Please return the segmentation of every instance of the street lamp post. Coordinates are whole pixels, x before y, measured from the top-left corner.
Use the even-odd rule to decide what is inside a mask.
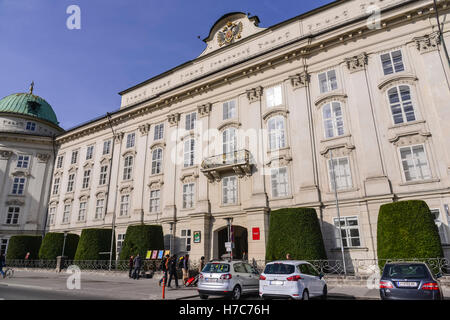
[[[170,254],[173,255],[172,249],[173,233],[173,228],[174,222],[169,222],[170,228],[170,233],[169,246]]]
[[[225,218],[227,222],[227,227],[228,239],[228,243],[231,243],[230,259],[232,262],[233,254],[233,245],[231,237],[231,229],[233,218]]]
[[[65,249],[66,238],[68,233],[66,230],[64,233],[63,247],[62,250],[62,255],[60,256],[64,257],[64,253]]]
[[[340,244],[342,257],[344,272],[345,276],[346,274],[346,265],[344,251],[342,235],[341,222],[340,214],[338,197],[337,193],[337,189],[335,171],[332,150],[330,150],[330,157],[332,172],[333,185],[335,197],[335,201],[337,210],[338,221],[339,233]]]

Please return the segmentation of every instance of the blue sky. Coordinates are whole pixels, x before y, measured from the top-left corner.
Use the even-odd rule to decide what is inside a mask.
[[[196,0],[167,0],[163,1],[147,0],[0,0],[0,98],[16,92],[27,92],[31,81],[35,82],[35,94],[43,97],[53,106],[62,127],[66,129],[118,109],[120,105],[119,92],[198,56],[205,49],[205,43],[196,37],[205,38],[214,22],[228,12],[240,11],[258,16],[261,20],[260,27],[268,27],[333,1],[329,0],[227,0],[220,1]],[[69,30],[66,26],[66,21],[69,16],[66,12],[67,7],[74,4],[81,8],[81,30]]]

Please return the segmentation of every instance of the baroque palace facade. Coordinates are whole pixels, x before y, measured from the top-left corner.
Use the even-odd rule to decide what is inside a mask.
[[[58,149],[49,204],[49,231],[67,231],[79,233],[86,228],[115,228],[119,251],[128,225],[142,223],[163,225],[167,248],[176,253],[189,252],[192,258],[217,258],[224,254],[229,222],[233,225],[234,256],[239,258],[244,250],[250,259],[264,259],[270,211],[286,207],[314,207],[318,213],[329,259],[340,258],[337,224],[341,223],[346,255],[351,258],[368,259],[376,258],[377,217],[380,205],[398,200],[421,199],[426,201],[435,214],[445,252],[449,257],[450,187],[450,97],[449,84],[450,70],[439,33],[433,1],[385,0],[338,1],[268,28],[258,28],[259,19],[240,13],[228,13],[214,24],[205,40],[207,47],[199,57],[120,93],[122,100],[120,110],[67,131],[56,138]],[[437,1],[445,39],[449,43],[449,0]],[[380,21],[366,12],[372,4],[380,9]],[[341,222],[337,217],[334,188],[339,200]]]

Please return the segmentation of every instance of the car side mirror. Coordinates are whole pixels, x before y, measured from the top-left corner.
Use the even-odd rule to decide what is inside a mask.
[[[441,273],[437,273],[436,276],[436,278],[441,278],[442,276],[442,274]]]

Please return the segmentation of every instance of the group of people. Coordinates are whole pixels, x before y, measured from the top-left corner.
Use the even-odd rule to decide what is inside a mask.
[[[180,288],[178,281],[178,270],[182,268],[182,279],[184,285],[189,279],[189,264],[190,266],[189,254],[184,255],[179,258],[175,255],[172,256],[166,255],[163,259],[161,263],[161,271],[163,271],[163,277],[160,279],[159,284],[160,285],[164,282],[167,287],[171,288],[172,279],[173,281],[174,279],[176,288]]]
[[[134,257],[135,256],[130,256],[129,263],[129,277],[135,279],[135,280],[140,278],[140,272],[142,265],[142,260],[139,253]]]

